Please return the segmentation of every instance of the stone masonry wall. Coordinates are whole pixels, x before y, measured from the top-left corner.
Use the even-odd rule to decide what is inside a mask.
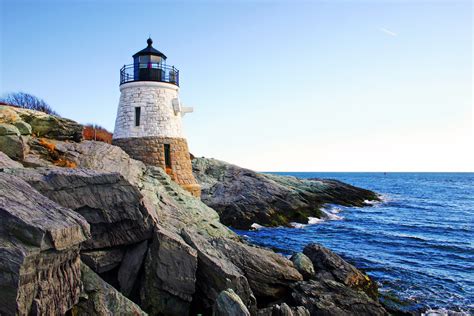
[[[200,187],[193,175],[192,170],[192,166],[188,146],[185,138],[156,137],[141,137],[139,138],[125,138],[113,139],[113,144],[120,147],[129,154],[132,158],[143,161],[146,164],[160,167],[165,170],[173,180],[196,197],[200,197]],[[164,144],[170,144],[171,169],[166,169],[165,160]]]
[[[185,138],[182,129],[182,114],[173,110],[173,99],[179,98],[179,87],[168,83],[143,81],[145,82],[132,82],[120,85],[120,89],[121,93],[114,130],[113,138],[147,137],[151,136],[160,137],[164,137]],[[135,107],[140,107],[140,126],[135,126]]]

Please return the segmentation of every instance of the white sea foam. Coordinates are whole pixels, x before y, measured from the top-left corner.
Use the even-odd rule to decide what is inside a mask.
[[[320,218],[312,217],[308,217],[308,224],[311,225],[320,223],[324,221],[324,219]]]
[[[374,205],[380,203],[380,201],[370,200],[364,200],[364,204]]]
[[[429,309],[424,312],[421,313],[421,316],[461,316],[470,315],[470,314],[464,311],[459,311],[461,312],[456,311],[452,311],[445,309]]]
[[[307,224],[305,224],[294,222],[290,222],[289,225],[293,228],[303,228],[307,226]]]
[[[326,220],[342,220],[343,218],[342,216],[336,215],[336,214],[340,213],[342,209],[339,207],[329,205],[321,209],[321,210],[324,214]]]
[[[293,222],[292,221],[289,225],[293,228],[303,228],[307,226],[308,225],[314,225],[319,224],[326,221],[333,220],[342,220],[343,216],[335,215],[341,212],[341,208],[333,206],[329,206],[321,209],[323,216],[322,218],[312,217],[308,217],[308,223],[304,224]]]
[[[364,203],[368,205],[376,205],[389,202],[394,200],[395,199],[394,196],[386,194],[378,194],[380,201],[370,200],[364,200]]]
[[[258,230],[262,228],[263,228],[263,226],[256,223],[253,223],[250,227],[254,230]]]

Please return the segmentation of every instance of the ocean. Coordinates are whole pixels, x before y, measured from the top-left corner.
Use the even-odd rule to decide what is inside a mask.
[[[302,178],[332,178],[379,193],[383,201],[368,207],[344,207],[333,205],[327,205],[325,210],[329,219],[322,221],[313,219],[309,225],[297,225],[293,228],[263,228],[253,231],[236,231],[254,243],[272,248],[285,255],[300,251],[310,242],[317,242],[333,250],[355,266],[362,269],[378,282],[382,296],[400,298],[404,303],[397,303],[397,308],[407,311],[439,310],[444,311],[462,311],[468,314],[474,314],[474,173],[336,173],[283,172],[275,174],[296,176]]]

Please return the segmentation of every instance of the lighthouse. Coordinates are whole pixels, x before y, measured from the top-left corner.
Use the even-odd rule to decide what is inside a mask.
[[[192,108],[183,106],[179,96],[179,71],[176,67],[167,65],[167,59],[166,55],[154,48],[152,39],[150,37],[147,41],[147,47],[133,55],[133,64],[123,66],[120,71],[120,97],[112,142],[123,149],[133,158],[142,161],[146,164],[161,167],[177,183],[196,197],[200,197],[200,187],[193,176],[190,156],[187,142],[183,132],[182,123],[182,117],[187,113],[193,112]]]

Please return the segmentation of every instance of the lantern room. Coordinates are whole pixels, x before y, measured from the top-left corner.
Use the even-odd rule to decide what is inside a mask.
[[[153,42],[152,38],[148,38],[147,43],[147,47],[133,55],[133,65],[124,65],[120,71],[120,84],[136,81],[154,81],[171,83],[179,86],[179,71],[173,66],[166,65],[166,55],[156,49],[152,46]]]

